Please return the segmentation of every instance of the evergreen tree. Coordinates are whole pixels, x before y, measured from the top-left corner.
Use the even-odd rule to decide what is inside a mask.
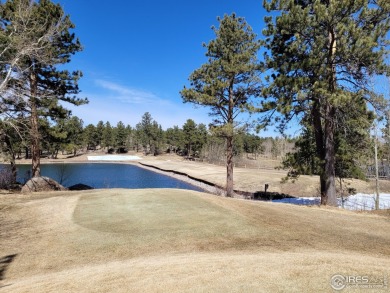
[[[108,149],[113,146],[113,130],[111,126],[110,122],[107,121],[104,127],[103,131],[102,142],[102,146]]]
[[[33,44],[38,44],[32,50],[23,53],[15,52],[21,56],[16,63],[2,66],[2,75],[7,75],[10,69],[12,73],[9,92],[13,93],[12,100],[6,100],[21,112],[26,112],[30,119],[29,129],[30,135],[32,162],[32,177],[40,176],[40,141],[42,137],[39,131],[39,117],[66,117],[68,112],[58,101],[62,101],[77,105],[88,102],[75,96],[79,91],[77,82],[82,73],[78,71],[71,72],[61,69],[59,65],[69,63],[72,55],[82,50],[79,41],[71,31],[74,27],[69,17],[65,15],[60,5],[47,0],[42,0],[38,2],[26,0],[8,0],[0,8],[2,32],[11,43],[18,37],[18,21],[22,12],[28,11],[25,25],[29,29],[22,32],[28,35],[27,41]],[[18,97],[16,102],[14,96]]]
[[[145,153],[147,153],[149,147],[149,151],[152,145],[153,136],[152,132],[152,128],[153,120],[151,115],[149,112],[145,112],[142,118],[139,129],[140,131],[140,136],[141,140]]]
[[[196,153],[200,153],[204,145],[206,144],[208,135],[208,131],[206,125],[202,123],[199,123],[197,127],[197,135],[195,143],[193,147],[193,151]]]
[[[2,155],[2,159],[9,162],[10,164],[12,176],[12,183],[16,183],[17,177],[17,171],[16,160],[17,154],[20,150],[23,144],[21,137],[23,136],[19,133],[23,130],[22,129],[19,121],[13,121],[10,123],[0,120],[0,154]],[[20,126],[15,129],[18,125]]]
[[[251,28],[244,19],[233,14],[231,15],[226,15],[222,18],[217,18],[220,24],[219,28],[212,27],[216,35],[215,39],[204,45],[207,49],[208,62],[192,73],[189,78],[191,84],[190,88],[184,88],[181,92],[184,102],[190,102],[199,105],[206,106],[211,108],[211,114],[215,117],[214,122],[214,126],[218,128],[218,132],[226,138],[227,148],[227,153],[226,163],[227,169],[226,192],[227,196],[233,196],[233,143],[234,129],[237,123],[237,117],[241,112],[254,110],[253,104],[251,98],[258,96],[259,92],[259,78],[258,80],[259,67],[257,56],[260,44]]]
[[[67,136],[68,134],[66,122],[67,122],[67,119],[56,119],[56,124],[50,123],[49,119],[41,118],[39,123],[40,127],[39,132],[41,136],[41,145],[42,151],[46,150],[50,153],[52,158],[56,160],[58,153],[61,149],[67,148],[68,144]],[[70,150],[73,150],[72,146]]]
[[[133,132],[134,144],[136,153],[137,152],[139,152],[140,148],[140,146],[143,146],[143,132],[141,123],[137,123],[135,128]]]
[[[97,143],[97,146],[102,146],[103,137],[104,127],[105,129],[104,123],[103,121],[99,121],[97,125],[96,126]]]
[[[162,148],[164,140],[164,132],[162,129],[161,125],[159,125],[157,121],[153,121],[150,130],[149,137],[149,141],[150,151],[154,156],[158,155],[162,152]]]
[[[188,119],[184,125],[183,126],[183,134],[184,142],[186,147],[187,153],[187,157],[190,157],[191,155],[192,147],[196,142],[198,138],[198,134],[197,127],[196,123],[191,119]]]
[[[100,143],[99,142],[97,130],[97,126],[96,128],[93,124],[88,124],[84,129],[83,134],[84,138],[84,142],[87,148],[87,150],[96,149],[96,145],[97,147]]]
[[[159,124],[155,121],[153,119],[150,113],[146,112],[142,117],[142,119],[140,123],[136,125],[137,136],[142,144],[144,151],[146,154],[150,152],[154,155],[158,155],[161,151],[164,140],[164,132]]]
[[[257,155],[264,152],[264,148],[262,145],[262,139],[259,137],[253,134],[249,134],[247,132],[244,136],[243,140],[243,144],[244,150],[248,155],[249,153],[254,154],[255,158],[256,159],[257,159]]]
[[[166,141],[169,146],[169,152],[173,152],[174,150],[175,154],[178,150],[183,148],[184,140],[183,135],[183,131],[184,130],[180,129],[177,125],[172,128],[168,128],[166,131]]]
[[[133,147],[134,142],[133,137],[133,131],[132,127],[128,124],[126,127],[126,148],[129,149],[132,147]]]
[[[321,204],[337,205],[335,182],[336,160],[336,122],[343,109],[348,109],[348,105],[357,105],[364,100],[368,100],[379,110],[383,104],[379,96],[373,92],[369,84],[371,75],[388,73],[389,69],[384,60],[386,53],[386,36],[390,27],[390,2],[385,0],[375,1],[330,0],[312,1],[270,0],[263,3],[268,12],[274,12],[275,17],[266,17],[267,27],[264,31],[267,45],[266,62],[272,72],[266,94],[270,100],[265,106],[270,109],[276,109],[286,117],[281,124],[282,129],[293,116],[303,117],[310,115],[309,121],[312,123],[317,155],[322,163],[320,176],[321,188]]]
[[[77,152],[83,145],[84,140],[83,139],[83,120],[75,116],[74,116],[65,120],[66,137],[66,147],[73,152],[73,156],[76,156]]]
[[[364,103],[362,100],[359,105],[349,106],[340,116],[336,117],[335,146],[335,153],[336,159],[335,174],[339,179],[348,178],[366,179],[364,171],[361,167],[365,165],[371,153],[372,146],[370,134],[370,128],[374,119],[374,112],[367,111]],[[303,131],[295,145],[295,152],[287,154],[283,162],[283,167],[290,169],[286,179],[291,178],[296,179],[300,174],[309,175],[321,175],[323,162],[321,157],[319,157],[316,148],[314,129],[311,122],[306,120],[312,118],[309,116],[302,121],[303,127]]]
[[[126,128],[122,121],[119,121],[117,124],[115,131],[114,144],[117,149],[117,152],[121,153],[124,152],[125,149],[127,144],[127,138],[128,136]]]

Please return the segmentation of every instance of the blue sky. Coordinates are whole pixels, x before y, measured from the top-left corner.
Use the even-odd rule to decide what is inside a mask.
[[[182,126],[189,117],[196,122],[208,124],[211,120],[207,108],[201,107],[195,108],[192,104],[183,104],[179,91],[187,84],[190,73],[207,61],[202,43],[208,43],[214,36],[211,25],[218,26],[217,17],[234,12],[239,16],[245,17],[259,37],[264,26],[263,18],[265,13],[262,7],[262,0],[204,0],[190,1],[169,0],[165,1],[151,0],[136,1],[128,0],[95,1],[79,0],[58,0],[76,26],[75,33],[85,49],[73,57],[70,68],[83,71],[84,76],[80,81],[81,96],[89,98],[89,105],[72,108],[73,114],[83,119],[85,124],[96,124],[99,120],[108,121],[114,125],[119,121],[135,126],[140,121],[143,114],[148,111],[152,116],[165,129],[175,125]]]

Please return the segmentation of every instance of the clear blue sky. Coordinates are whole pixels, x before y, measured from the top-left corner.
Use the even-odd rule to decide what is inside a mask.
[[[72,109],[74,114],[84,120],[85,125],[91,123],[96,124],[99,120],[108,121],[114,125],[119,121],[135,126],[140,121],[143,114],[148,111],[152,116],[164,129],[177,125],[181,127],[189,117],[197,123],[209,124],[208,108],[200,107],[196,108],[190,104],[183,104],[179,92],[188,82],[189,74],[207,61],[202,43],[208,43],[214,36],[211,25],[218,26],[217,17],[234,12],[239,16],[245,17],[249,24],[260,37],[263,28],[265,11],[262,7],[262,0],[199,0],[195,1],[175,0],[145,0],[141,1],[123,0],[100,1],[74,0],[57,0],[76,26],[75,33],[85,49],[73,57],[70,68],[83,71],[84,76],[80,82],[81,96],[88,97],[90,104]]]

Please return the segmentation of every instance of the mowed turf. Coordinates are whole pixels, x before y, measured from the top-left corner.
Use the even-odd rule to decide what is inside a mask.
[[[68,192],[32,195],[0,195],[0,257],[17,254],[12,262],[3,267],[3,278],[0,282],[0,290],[7,292],[250,292],[300,292],[331,291],[330,280],[333,274],[370,274],[374,276],[390,275],[390,222],[387,216],[361,214],[335,209],[297,206],[224,198],[192,191],[169,189],[155,189],[133,190],[114,189],[79,192]]]

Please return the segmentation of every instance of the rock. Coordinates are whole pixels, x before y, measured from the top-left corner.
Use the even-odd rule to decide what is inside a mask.
[[[76,191],[87,190],[94,189],[93,187],[80,183],[78,184],[73,185],[68,188],[69,190]]]
[[[22,187],[21,193],[26,193],[31,192],[48,191],[63,191],[67,190],[67,189],[54,180],[48,177],[35,177],[31,179]]]

